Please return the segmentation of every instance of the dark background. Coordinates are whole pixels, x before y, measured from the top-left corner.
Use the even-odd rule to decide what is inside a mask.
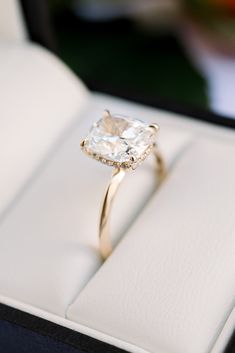
[[[99,21],[90,21],[79,16],[79,12],[75,12],[73,5],[74,1],[56,0],[42,0],[38,1],[22,0],[23,9],[30,29],[31,38],[35,41],[40,43],[56,53],[85,83],[91,89],[154,105],[169,105],[173,107],[183,107],[187,110],[194,111],[208,110],[207,84],[201,75],[193,66],[185,53],[174,29],[164,31],[146,28],[130,18],[118,18],[113,20]]]

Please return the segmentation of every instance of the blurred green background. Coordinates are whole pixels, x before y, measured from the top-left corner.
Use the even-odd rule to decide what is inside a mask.
[[[59,55],[86,84],[92,89],[105,92],[132,99],[139,98],[144,101],[162,100],[168,102],[202,108],[208,108],[207,86],[205,81],[193,66],[184,51],[176,35],[174,27],[169,26],[146,26],[146,22],[136,20],[128,16],[109,16],[105,18],[94,18],[94,10],[91,17],[81,15],[85,1],[79,3],[80,7],[76,8],[74,1],[50,0],[50,11],[53,23]]]

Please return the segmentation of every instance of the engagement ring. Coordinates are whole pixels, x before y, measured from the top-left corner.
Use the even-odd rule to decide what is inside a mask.
[[[110,212],[113,200],[120,184],[124,177],[126,172],[135,170],[146,158],[150,153],[154,154],[156,161],[156,181],[162,182],[166,174],[165,164],[161,154],[157,147],[156,143],[159,126],[154,123],[150,125],[140,120],[135,119],[119,115],[111,115],[109,111],[105,110],[102,118],[93,124],[85,139],[81,143],[81,148],[87,155],[108,166],[115,167],[109,184],[106,191],[101,210],[99,229],[100,252],[103,259],[105,259],[112,253],[112,246],[110,238],[109,229]]]

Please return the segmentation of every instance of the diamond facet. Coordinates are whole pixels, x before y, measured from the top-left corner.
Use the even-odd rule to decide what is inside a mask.
[[[143,121],[118,115],[112,115],[107,111],[105,111],[104,116],[92,126],[82,146],[85,152],[92,156],[94,154],[106,160],[108,165],[115,163],[127,164],[128,163],[132,164],[138,160],[141,160],[143,156],[147,156],[146,152],[155,144],[156,140],[157,129],[154,129]]]

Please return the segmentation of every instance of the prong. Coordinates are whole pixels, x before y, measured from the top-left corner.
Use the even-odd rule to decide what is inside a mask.
[[[103,113],[103,118],[106,119],[110,119],[111,118],[111,114],[109,110],[105,109]]]
[[[159,128],[160,129],[159,125],[155,124],[157,123],[153,123],[148,126],[156,132],[158,132]]]
[[[135,161],[136,163],[137,159],[135,156],[131,156],[130,158],[130,162],[134,163]]]
[[[80,142],[80,147],[83,148],[84,148],[86,140],[85,142],[85,139]]]

